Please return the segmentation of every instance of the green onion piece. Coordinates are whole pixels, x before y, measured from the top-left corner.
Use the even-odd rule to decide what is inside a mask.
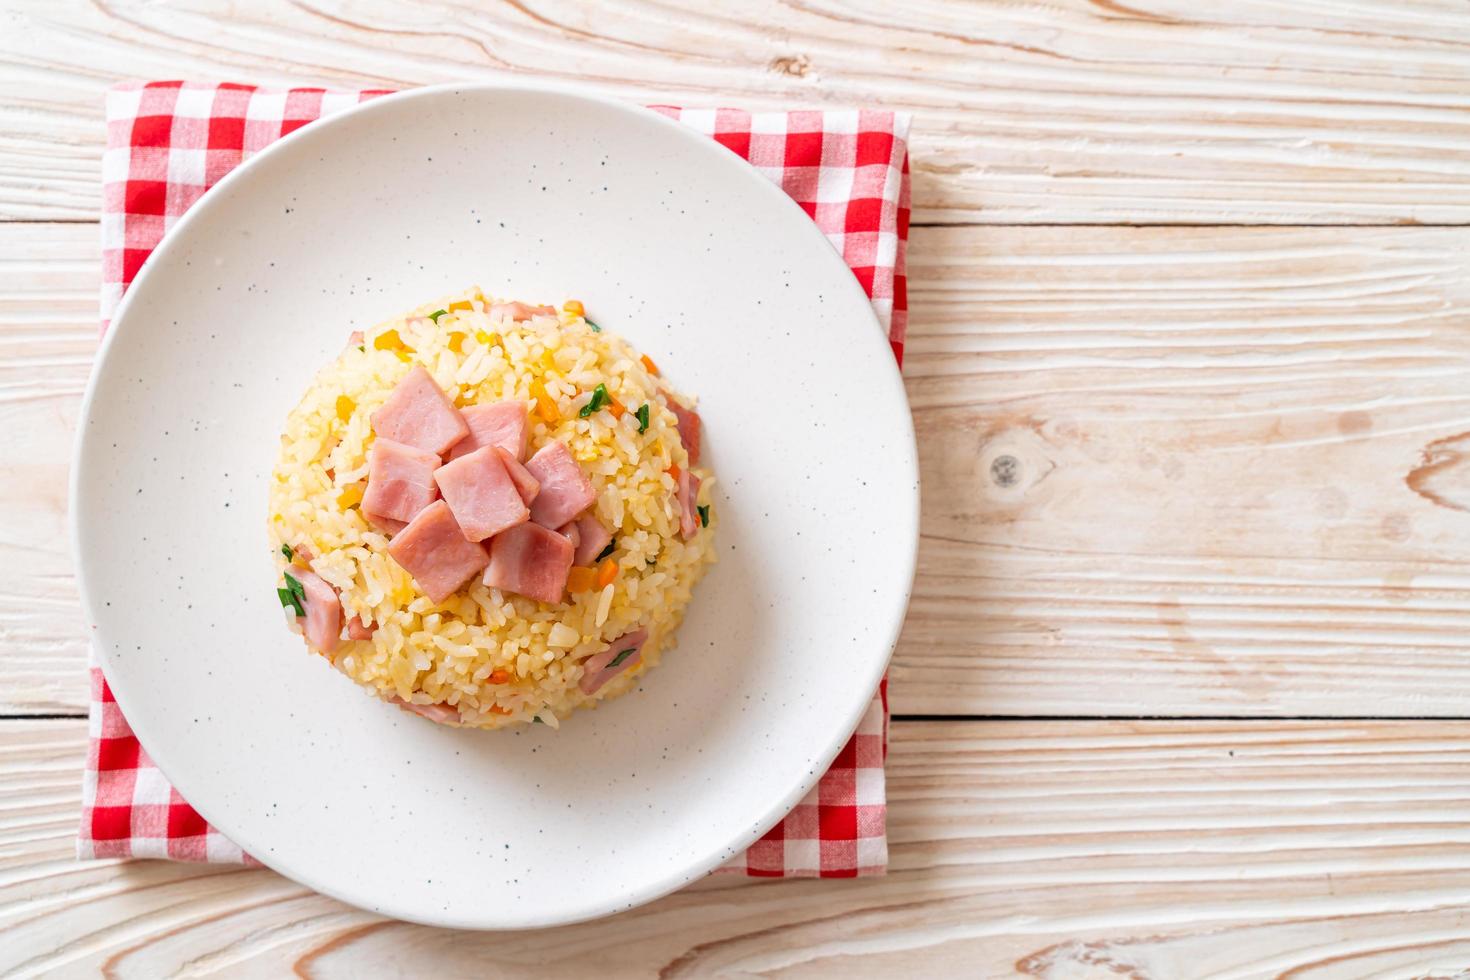
[[[290,562],[293,558],[293,551],[289,544],[283,543],[281,547],[281,551],[285,558]]]
[[[709,519],[710,505],[701,505],[696,508],[699,515],[702,527],[708,527],[709,523]]]
[[[305,615],[304,607],[293,592],[286,588],[278,588],[276,591],[283,608],[293,608],[298,617]]]
[[[429,317],[436,325],[440,316],[446,315],[448,311],[444,309],[440,309],[428,315]]]
[[[636,652],[636,648],[630,648],[619,653],[608,665],[609,669],[620,665],[632,655]]]
[[[594,563],[599,563],[612,555],[616,548],[616,539],[614,538],[609,543],[597,556],[594,560]]]
[[[594,333],[601,333],[601,327],[593,321],[584,317],[584,321]]]
[[[365,352],[365,346],[363,345],[359,345],[358,348],[359,352]]]
[[[288,590],[303,604],[306,598],[304,587],[301,582],[294,577],[289,572],[285,572],[284,576]]]
[[[591,399],[580,409],[579,418],[586,418],[608,404],[610,397],[604,384],[600,383],[594,389]]]
[[[537,724],[545,724],[538,714],[537,716],[533,716],[532,723]]]
[[[645,403],[634,413],[639,422],[639,430],[640,434],[645,433],[650,423],[650,405]]]

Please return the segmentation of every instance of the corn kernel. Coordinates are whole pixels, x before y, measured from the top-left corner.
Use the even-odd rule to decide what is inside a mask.
[[[552,351],[548,349],[543,350],[539,358],[539,362],[544,371],[549,371],[556,370],[556,364],[554,355]]]
[[[585,309],[583,304],[577,300],[569,300],[564,303],[563,308],[564,311],[576,317],[581,317],[585,315]]]
[[[405,363],[410,363],[412,359],[409,353],[403,350],[396,350],[392,353],[401,361]]]
[[[500,343],[500,338],[498,334],[494,333],[488,333],[482,330],[477,330],[475,335],[476,341],[488,347],[493,346]]]
[[[336,400],[335,405],[336,416],[344,423],[350,420],[356,407],[355,402],[349,397],[345,395],[339,395]]]
[[[360,503],[364,494],[363,486],[360,483],[348,485],[338,496],[338,505],[344,509],[350,508]]]
[[[468,311],[472,309],[472,303],[468,300],[459,300],[450,303],[447,308],[449,312],[462,311]]]

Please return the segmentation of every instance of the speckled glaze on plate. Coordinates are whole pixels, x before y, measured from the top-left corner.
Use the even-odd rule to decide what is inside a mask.
[[[179,222],[133,283],[104,343],[85,402],[72,483],[74,544],[92,636],[121,706],[159,766],[203,815],[266,864],[316,889],[386,915],[450,927],[517,928],[560,924],[629,909],[701,876],[755,840],[813,785],[853,728],[883,671],[903,617],[914,567],[918,506],[915,444],[903,386],[867,300],[844,263],[792,200],[719,145],[648,111],[555,87],[472,85],[422,89],[380,99],[296,132],[235,170]],[[599,322],[628,336],[699,402],[722,515],[718,562],[697,591],[677,646],[636,692],[552,730],[494,733],[436,728],[354,690],[282,628],[265,541],[267,479],[284,416],[350,331],[469,283],[537,302],[579,297]]]

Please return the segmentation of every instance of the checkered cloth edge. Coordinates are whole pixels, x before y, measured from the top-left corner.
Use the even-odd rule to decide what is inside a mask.
[[[264,89],[246,85],[169,82],[125,83],[109,92],[103,174],[101,319],[104,331],[127,287],[172,224],[217,181],[250,155],[309,122],[381,94],[386,90]],[[786,191],[813,219],[854,270],[901,362],[906,326],[905,253],[909,219],[908,118],[901,114],[866,110],[769,112],[653,106],[655,110],[709,136],[742,157]],[[92,665],[88,755],[78,847],[81,858],[131,857],[252,864],[252,859],[189,807],[150,760],[112,698],[101,669]],[[888,718],[886,680],[876,693],[853,735],[813,791],[748,851],[717,870],[763,877],[847,877],[883,873],[887,864],[885,776]]]

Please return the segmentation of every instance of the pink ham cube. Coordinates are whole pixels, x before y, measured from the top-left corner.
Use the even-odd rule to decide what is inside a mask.
[[[697,498],[702,481],[687,470],[681,470],[678,482],[677,496],[680,509],[680,526],[682,538],[688,539],[694,536],[702,525],[697,508]]]
[[[539,483],[540,490],[531,506],[530,517],[532,521],[548,529],[559,528],[588,508],[596,500],[596,492],[564,444],[558,441],[551,441],[526,462],[526,468]]]
[[[576,521],[573,521],[557,529],[558,533],[566,537],[571,543],[574,549],[574,563],[575,561],[575,549],[579,548],[581,539],[580,530]]]
[[[383,406],[371,415],[373,430],[378,436],[439,455],[462,439],[469,431],[468,425],[422,364],[415,364],[408,374],[399,382]]]
[[[448,459],[452,460],[486,446],[501,445],[519,461],[524,458],[529,427],[527,403],[518,399],[466,407],[460,412],[468,428],[468,434],[450,449]]]
[[[701,435],[700,429],[701,421],[697,412],[685,408],[670,396],[666,402],[677,418],[677,429],[689,459],[689,466],[698,466],[700,457]]]
[[[496,451],[498,447],[485,447],[445,464],[434,471],[433,478],[467,540],[482,541],[508,528],[528,520],[529,512],[516,485]]]
[[[361,502],[361,513],[371,522],[392,532],[399,530],[439,496],[432,476],[440,464],[437,454],[379,437],[369,452],[368,484]]]
[[[532,504],[540,489],[540,484],[517,458],[505,450],[503,446],[495,445],[494,449],[504,465],[508,474],[514,483],[523,500],[528,507]]]
[[[641,647],[647,639],[647,631],[640,628],[613,641],[605,650],[588,658],[583,664],[583,674],[579,681],[579,688],[584,694],[592,695],[614,677],[638,665],[641,661]]]
[[[505,317],[518,322],[528,320],[535,316],[556,316],[556,311],[554,307],[547,305],[533,306],[517,301],[493,304],[489,308],[488,313],[493,318]]]
[[[483,545],[467,540],[445,500],[438,500],[420,512],[393,540],[388,549],[391,556],[412,575],[422,591],[434,602],[444,601],[487,565],[490,557]]]
[[[546,603],[557,603],[562,600],[574,553],[573,545],[565,536],[535,523],[524,523],[497,534],[490,543],[490,560],[483,579],[486,585],[522,595]]]
[[[581,566],[590,566],[612,540],[612,534],[593,516],[585,515],[570,525],[577,533],[568,536],[573,542],[575,547],[574,564]]]
[[[314,572],[293,566],[286,571],[300,581],[305,597],[304,607],[305,613],[304,633],[309,645],[320,653],[330,656],[339,644],[342,625],[342,609],[337,590]]]

